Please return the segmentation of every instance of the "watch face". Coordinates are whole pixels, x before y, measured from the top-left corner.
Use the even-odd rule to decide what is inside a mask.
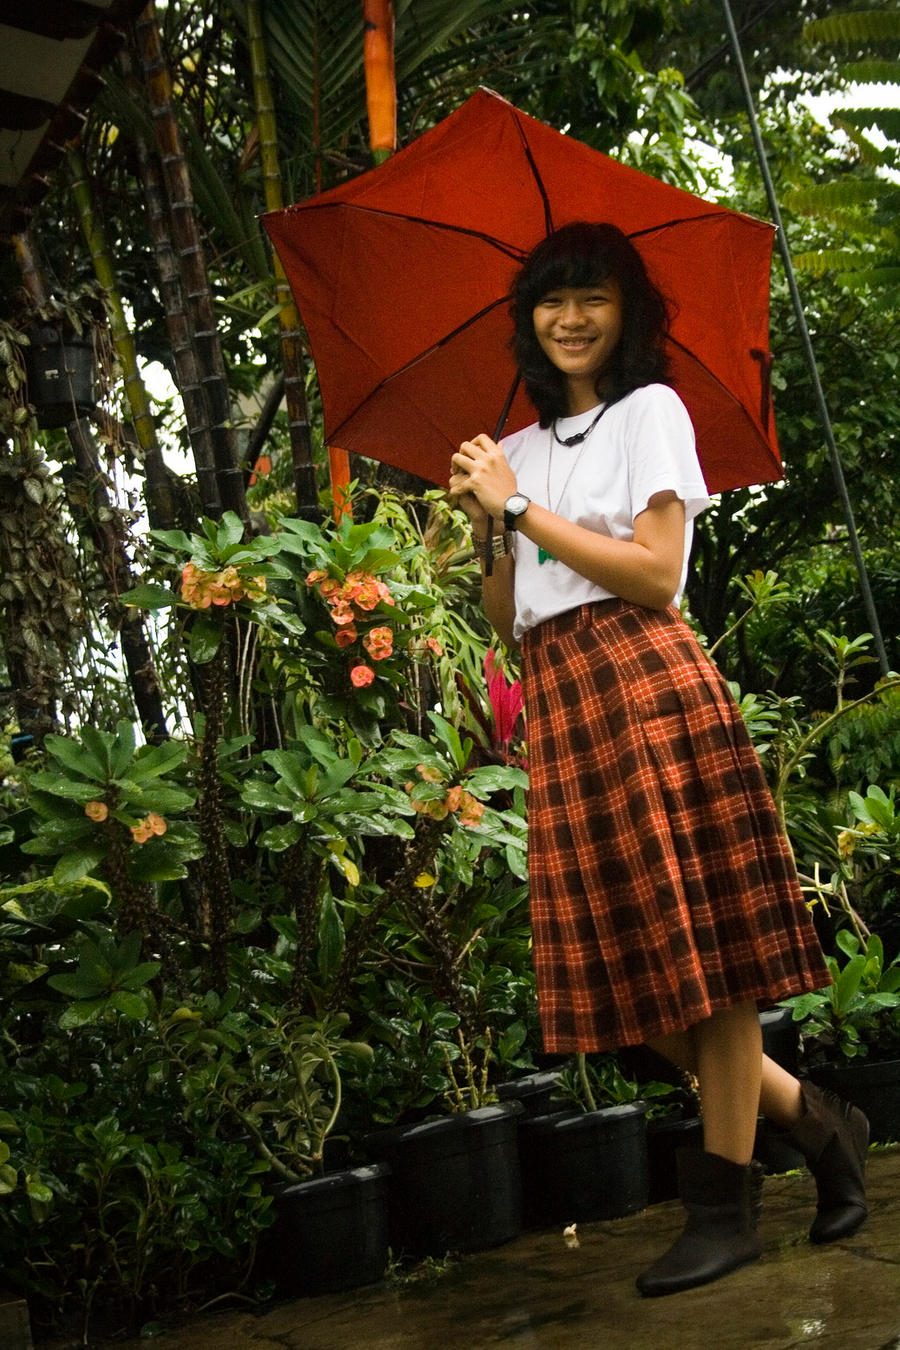
[[[519,494],[514,494],[507,500],[505,509],[513,515],[518,515],[522,514],[529,504],[529,499],[523,495]]]

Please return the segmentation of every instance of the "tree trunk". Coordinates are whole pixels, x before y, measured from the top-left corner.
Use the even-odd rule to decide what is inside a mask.
[[[175,251],[190,322],[192,341],[207,411],[221,509],[233,511],[247,525],[249,518],[232,418],[231,401],[190,178],[172,99],[172,82],[162,48],[153,0],[134,23],[138,66],[141,70],[154,125],[157,151],[160,158]]]

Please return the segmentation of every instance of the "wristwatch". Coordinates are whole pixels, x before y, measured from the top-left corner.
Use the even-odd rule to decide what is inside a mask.
[[[505,500],[503,518],[506,531],[516,531],[518,520],[525,512],[530,503],[531,499],[520,493],[514,493]]]

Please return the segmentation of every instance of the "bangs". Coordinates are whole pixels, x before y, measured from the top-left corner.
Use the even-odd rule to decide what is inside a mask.
[[[523,294],[535,304],[549,292],[564,288],[588,288],[600,286],[609,280],[613,272],[611,260],[598,255],[595,248],[588,252],[579,251],[548,258],[543,266],[539,266],[527,281]]]

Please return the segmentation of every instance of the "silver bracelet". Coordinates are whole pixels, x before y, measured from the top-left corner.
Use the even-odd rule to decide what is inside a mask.
[[[490,536],[490,547],[487,539],[475,539],[475,556],[485,563],[490,559],[495,561],[508,555],[511,551],[511,540],[508,532],[504,532]]]

